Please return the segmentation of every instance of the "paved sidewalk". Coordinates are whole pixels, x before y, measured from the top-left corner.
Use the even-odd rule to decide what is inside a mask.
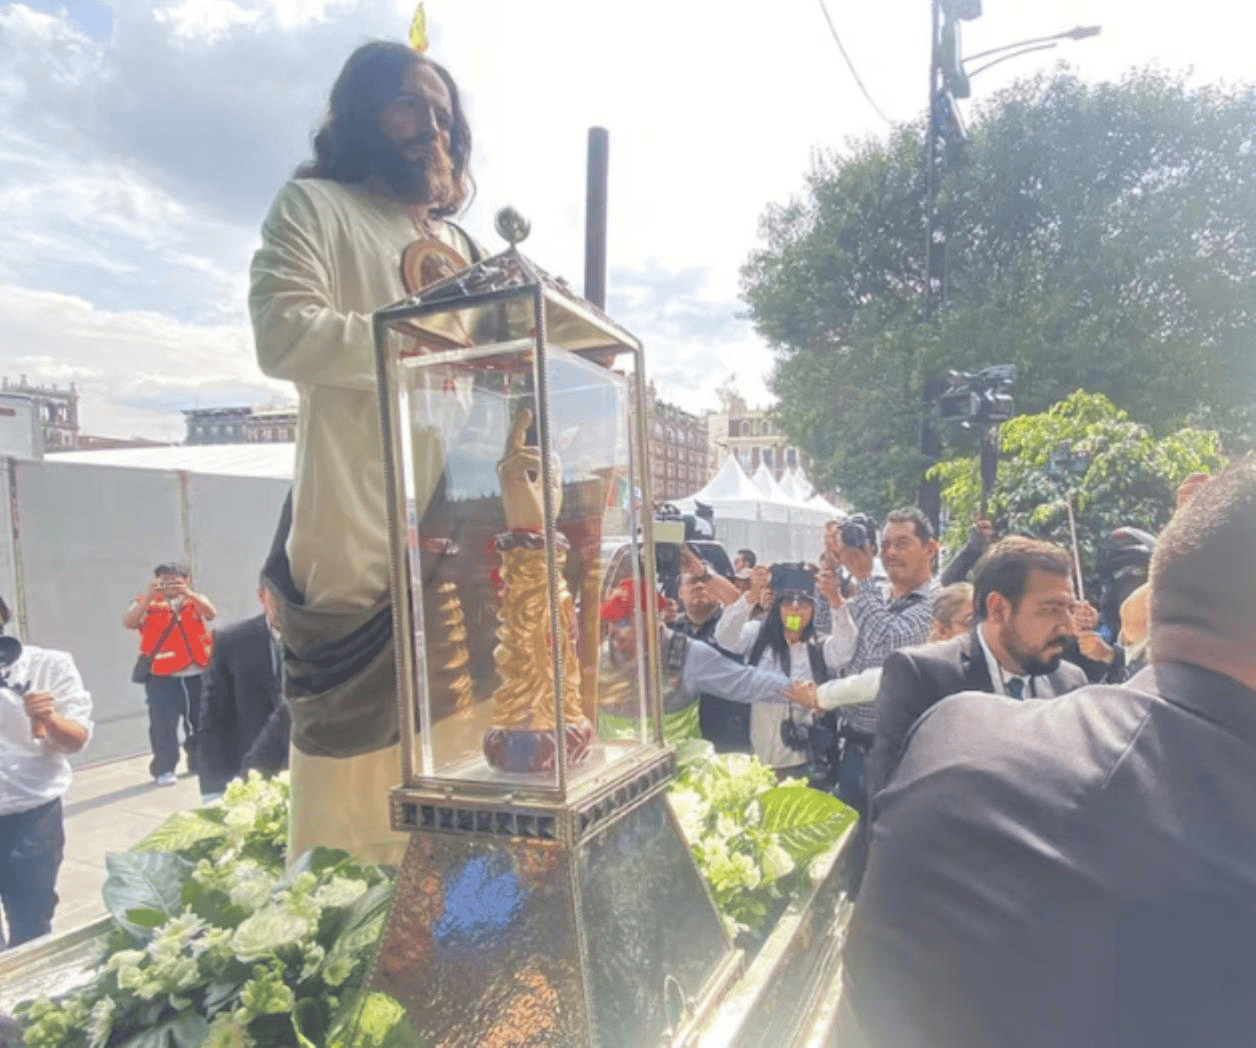
[[[60,901],[53,919],[53,934],[64,932],[102,916],[106,912],[101,899],[101,888],[106,878],[105,853],[125,850],[155,828],[173,811],[200,806],[200,795],[197,777],[183,773],[174,787],[156,787],[148,772],[149,754],[75,770],[72,785],[63,799],[66,841],[65,856],[56,886]]]

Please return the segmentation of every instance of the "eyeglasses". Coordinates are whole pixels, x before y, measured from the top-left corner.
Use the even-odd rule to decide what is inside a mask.
[[[777,602],[782,604],[789,603],[802,603],[813,604],[814,601],[811,595],[801,591],[784,591],[776,596]]]

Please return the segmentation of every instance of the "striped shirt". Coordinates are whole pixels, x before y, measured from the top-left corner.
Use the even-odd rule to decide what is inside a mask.
[[[876,579],[869,577],[859,582],[855,596],[843,605],[858,632],[854,654],[845,668],[845,676],[851,676],[880,665],[889,654],[897,649],[926,643],[931,630],[933,597],[938,587],[937,579],[931,578],[919,588],[897,599],[889,600]],[[845,708],[843,712],[849,724],[856,729],[871,734],[875,732],[877,720],[875,701]]]

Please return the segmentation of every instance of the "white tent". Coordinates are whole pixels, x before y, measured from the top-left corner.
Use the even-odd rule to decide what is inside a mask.
[[[45,459],[52,463],[74,463],[97,466],[112,466],[226,476],[260,477],[292,480],[295,451],[295,443],[277,443],[189,445],[89,450],[51,453]]]
[[[764,562],[813,560],[822,546],[822,515],[812,508],[788,498],[768,473],[766,491],[746,476],[735,456],[729,455],[713,479],[703,488],[688,498],[674,501],[683,511],[693,512],[695,502],[702,502],[714,509],[716,536],[730,552],[742,548],[753,549]]]
[[[791,476],[794,493],[804,501],[809,501],[816,493],[816,489],[807,477],[800,465],[792,471]]]
[[[845,512],[832,504],[818,494],[814,494],[806,503],[811,508],[821,512],[825,513],[828,518],[841,518],[846,516]]]
[[[783,490],[766,464],[761,462],[751,479],[754,485],[766,499],[772,502],[790,506],[797,505],[796,500]]]
[[[725,460],[714,478],[700,490],[687,498],[675,500],[675,504],[684,511],[692,511],[695,503],[702,502],[715,510],[717,517],[750,520],[787,520],[787,504],[771,499],[745,474],[735,456],[730,455]]]

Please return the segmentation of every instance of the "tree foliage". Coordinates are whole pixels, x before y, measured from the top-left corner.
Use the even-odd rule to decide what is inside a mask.
[[[1063,70],[1015,84],[979,110],[970,142],[945,156],[937,209],[948,232],[948,303],[931,325],[921,319],[924,232],[922,127],[898,126],[885,141],[856,142],[842,156],[818,156],[797,199],[767,209],[760,226],[765,243],[743,266],[743,290],[752,319],[778,356],[772,382],[785,432],[816,461],[818,480],[839,486],[857,507],[879,511],[913,499],[922,466],[918,437],[924,376],[1011,362],[1019,369],[1014,393],[1020,410],[1038,413],[1078,388],[1099,392],[1162,435],[1195,421],[1218,429],[1230,451],[1252,446],[1256,372],[1256,86],[1188,88],[1181,79],[1160,71],[1132,71],[1121,83],[1087,84]],[[971,451],[971,437],[953,430],[946,437],[953,451]]]
[[[1043,413],[1019,416],[1000,428],[1001,456],[988,510],[999,534],[1016,533],[1037,535],[1068,547],[1070,538],[1063,486],[1048,477],[1047,464],[1052,450],[1067,440],[1075,451],[1090,454],[1089,468],[1071,484],[1084,576],[1093,576],[1098,543],[1119,526],[1132,525],[1156,534],[1170,519],[1177,486],[1192,472],[1214,473],[1224,465],[1216,432],[1185,428],[1159,440],[1102,395],[1077,392]],[[977,456],[943,462],[934,469],[952,525],[945,536],[952,549],[962,544],[980,503],[981,485]]]

